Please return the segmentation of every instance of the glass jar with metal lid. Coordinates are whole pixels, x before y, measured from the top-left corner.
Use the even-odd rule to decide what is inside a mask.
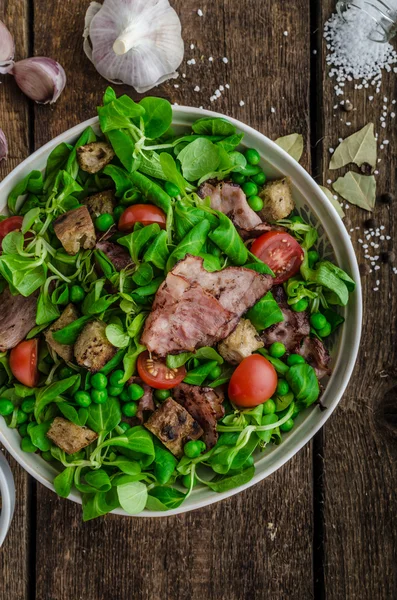
[[[367,14],[369,19],[373,22],[373,27],[368,37],[373,41],[382,43],[390,41],[397,32],[397,0],[339,0],[337,3],[337,9],[342,18],[348,19],[354,18],[354,12],[361,11]]]

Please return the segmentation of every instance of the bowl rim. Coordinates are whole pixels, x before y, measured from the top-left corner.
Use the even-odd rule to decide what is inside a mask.
[[[222,117],[234,124],[243,133],[253,136],[262,148],[267,146],[280,157],[291,178],[300,177],[302,181],[310,187],[314,197],[313,206],[320,205],[332,218],[332,224],[342,241],[350,263],[351,275],[356,283],[353,306],[348,309],[352,311],[351,319],[355,325],[352,343],[349,347],[349,355],[341,360],[341,350],[334,368],[334,373],[343,369],[342,380],[336,393],[326,410],[318,415],[310,430],[296,443],[289,443],[285,452],[261,473],[256,472],[254,476],[248,483],[223,493],[208,492],[208,497],[190,504],[183,504],[178,508],[167,511],[144,511],[137,515],[130,515],[121,509],[116,509],[111,513],[130,517],[134,516],[143,518],[158,517],[167,517],[192,511],[213,504],[243,491],[255,485],[279,469],[304,447],[323,426],[335,409],[347,387],[357,358],[360,344],[362,324],[362,294],[360,274],[354,249],[345,227],[337,212],[317,183],[307,171],[285,151],[269,138],[257,130],[239,120],[214,111],[179,105],[173,105],[173,124],[178,125],[178,119],[208,117]],[[0,193],[13,179],[17,181],[21,172],[38,158],[49,153],[54,147],[68,139],[78,135],[88,126],[94,126],[99,122],[98,117],[93,117],[63,132],[38,149],[23,161],[0,182]],[[0,430],[0,442],[25,470],[38,481],[54,492],[53,483],[44,477],[30,464],[26,461],[23,452],[15,450]],[[81,496],[73,491],[67,499],[82,504]],[[342,331],[340,346],[344,346],[347,328],[345,324]],[[329,233],[322,222],[328,238]],[[294,180],[295,187],[299,187]]]

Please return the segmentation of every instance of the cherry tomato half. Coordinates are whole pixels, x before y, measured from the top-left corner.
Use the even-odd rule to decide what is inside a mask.
[[[38,339],[21,341],[16,347],[11,350],[9,360],[11,372],[17,380],[27,387],[35,387],[38,382],[39,374],[37,366],[38,358]]]
[[[138,357],[137,367],[139,375],[145,383],[156,389],[170,389],[176,387],[186,377],[186,370],[184,366],[180,367],[177,369],[171,369],[166,366],[165,362],[158,358],[150,357],[149,352],[145,351]]]
[[[304,256],[303,250],[295,238],[287,233],[274,231],[271,231],[259,237],[252,245],[251,252],[265,263],[272,269],[276,276],[274,284],[280,284],[286,281],[298,272],[302,263]]]
[[[118,227],[119,230],[128,232],[133,230],[134,224],[138,222],[143,224],[144,226],[156,223],[164,230],[166,227],[166,215],[162,210],[155,206],[147,204],[137,204],[128,207],[122,214],[119,220]]]
[[[0,252],[1,248],[2,242],[5,236],[9,233],[13,231],[21,230],[22,227],[23,217],[17,216],[7,218],[0,222]]]
[[[238,406],[246,408],[257,406],[264,403],[272,397],[276,390],[278,380],[276,372],[272,364],[264,357],[258,354],[253,354],[243,360],[234,372],[229,383],[228,394],[231,401]]]

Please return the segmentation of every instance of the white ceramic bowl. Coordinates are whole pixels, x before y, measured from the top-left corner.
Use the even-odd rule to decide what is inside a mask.
[[[261,164],[269,177],[288,175],[292,179],[294,200],[304,217],[319,227],[322,248],[320,254],[332,254],[338,265],[352,276],[357,285],[344,312],[346,322],[340,330],[332,351],[333,359],[333,372],[321,401],[328,409],[322,412],[318,407],[312,407],[298,417],[297,424],[291,432],[283,436],[283,444],[271,448],[256,458],[256,472],[254,478],[247,484],[227,492],[218,494],[207,489],[197,488],[180,508],[166,512],[154,512],[144,511],[140,516],[150,517],[167,516],[193,510],[221,500],[239,492],[257,483],[278,469],[303,447],[324,424],[338,404],[347,385],[355,363],[360,341],[362,309],[360,278],[356,258],[351,242],[343,224],[332,205],[308,173],[291,157],[265,136],[241,122],[210,111],[178,106],[173,108],[174,116],[173,126],[179,129],[188,126],[195,120],[204,116],[218,117],[222,116],[228,119],[244,134],[244,145],[256,148],[262,156]],[[43,170],[49,153],[61,142],[73,144],[87,126],[97,126],[97,119],[93,118],[69,130],[42,147],[15,169],[0,185],[0,211],[5,209],[6,199],[14,185],[33,169]],[[4,420],[0,418],[0,440],[17,461],[35,478],[50,489],[54,490],[52,482],[57,471],[37,455],[21,452],[19,434],[6,426]],[[81,504],[80,496],[75,491],[68,498]],[[117,514],[127,515],[123,510],[115,510]]]
[[[15,502],[15,487],[12,473],[10,468],[3,453],[0,450],[0,497],[1,501],[0,518],[0,549],[4,541],[8,532],[13,517]]]

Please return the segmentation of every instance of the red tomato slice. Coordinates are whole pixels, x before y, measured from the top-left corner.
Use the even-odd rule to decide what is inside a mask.
[[[166,215],[162,210],[155,206],[147,204],[137,204],[128,207],[123,213],[119,219],[118,228],[121,231],[126,231],[128,232],[133,230],[134,224],[138,222],[143,224],[144,226],[156,223],[164,230],[166,227]]]
[[[278,380],[276,372],[272,364],[264,357],[258,354],[253,354],[243,360],[234,372],[229,383],[228,394],[231,401],[238,406],[246,408],[254,407],[264,403],[272,397],[276,390]]]
[[[280,284],[286,281],[298,272],[302,263],[304,256],[303,250],[295,238],[287,233],[274,231],[271,231],[259,237],[252,245],[251,252],[269,266],[275,274],[274,284]]]
[[[21,230],[22,227],[23,217],[18,216],[14,216],[6,219],[0,222],[0,252],[1,248],[2,242],[5,236],[9,233],[13,231]]]
[[[177,369],[171,369],[166,366],[165,362],[158,358],[150,358],[149,352],[146,351],[139,355],[137,366],[139,375],[144,382],[156,389],[170,389],[176,387],[186,377],[186,370],[184,366],[180,367]]]
[[[38,382],[39,374],[37,366],[38,356],[38,339],[21,341],[16,347],[11,350],[9,359],[10,367],[12,373],[16,379],[26,386],[31,387],[35,387]]]

